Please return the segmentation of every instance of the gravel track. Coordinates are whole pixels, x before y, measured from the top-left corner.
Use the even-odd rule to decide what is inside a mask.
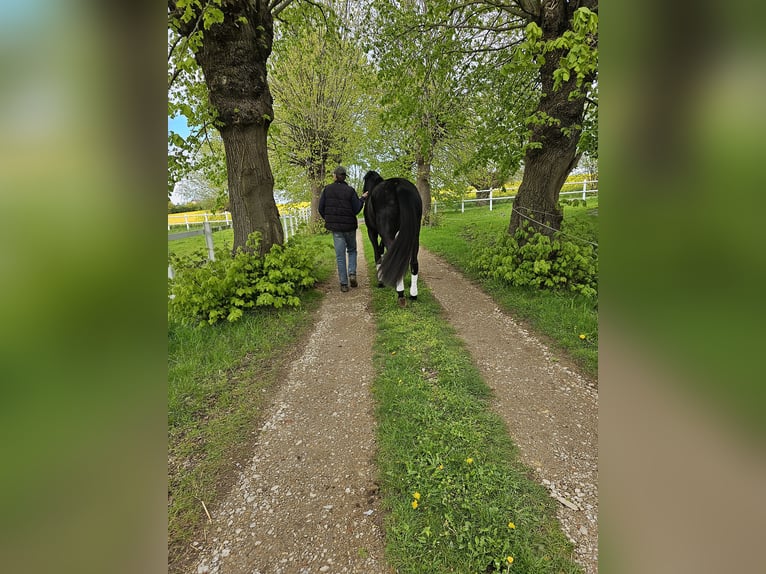
[[[233,487],[220,506],[213,508],[205,539],[194,543],[200,555],[189,574],[284,574],[335,573],[388,574],[394,572],[384,561],[384,542],[375,464],[375,433],[374,406],[370,388],[373,379],[372,354],[375,327],[368,303],[371,285],[359,232],[358,288],[342,294],[336,280],[329,281],[314,329],[301,355],[292,364],[283,383],[264,412],[263,426],[254,432],[253,460],[242,467]],[[421,250],[421,277],[439,301],[494,392],[493,408],[502,416],[525,461],[560,504],[558,516],[564,530],[575,545],[575,558],[590,574],[597,573],[597,387],[562,360],[555,360],[549,349],[499,309],[489,297],[436,256]]]

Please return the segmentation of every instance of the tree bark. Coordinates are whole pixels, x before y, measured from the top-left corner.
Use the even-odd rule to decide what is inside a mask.
[[[317,224],[322,221],[318,211],[319,203],[324,186],[324,182],[326,174],[326,163],[322,163],[309,168],[308,174],[311,196],[311,222]]]
[[[231,0],[221,5],[225,20],[204,31],[202,45],[196,54],[196,59],[205,76],[210,102],[217,115],[216,124],[225,145],[230,201],[234,226],[234,250],[245,247],[248,236],[254,231],[260,231],[262,239],[260,250],[261,254],[268,252],[273,244],[283,244],[283,232],[273,194],[273,175],[269,164],[266,137],[273,116],[272,97],[268,87],[266,62],[271,52],[273,40],[273,19],[265,0]]]
[[[226,153],[230,203],[234,234],[234,251],[240,247],[245,248],[248,236],[255,231],[261,232],[261,241],[258,252],[262,255],[267,253],[273,244],[282,244],[284,239],[279,213],[273,195],[273,178],[266,150],[266,139],[267,127],[262,124],[237,125],[220,128]]]
[[[430,182],[431,164],[430,158],[424,157],[422,153],[417,153],[416,158],[417,169],[416,186],[420,194],[423,205],[423,223],[427,225],[430,223],[431,199],[431,186]]]
[[[530,141],[533,145],[526,149],[524,163],[524,175],[514,202],[508,230],[508,234],[513,234],[523,221],[529,222],[536,231],[550,236],[560,229],[563,216],[558,204],[560,191],[568,175],[577,164],[581,155],[577,150],[586,100],[584,95],[570,100],[569,95],[577,87],[574,75],[554,92],[554,71],[558,68],[560,59],[567,54],[564,50],[554,50],[545,54],[545,61],[540,70],[542,94],[537,110],[538,115],[552,118],[556,125],[542,124],[533,125]],[[560,37],[571,27],[571,20],[574,10],[585,3],[544,0],[538,21],[543,33],[542,40],[547,41]],[[583,94],[593,78],[587,78],[580,90]]]

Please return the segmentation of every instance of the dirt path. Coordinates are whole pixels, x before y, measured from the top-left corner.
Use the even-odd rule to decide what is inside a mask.
[[[265,424],[257,432],[253,459],[241,472],[231,492],[219,508],[213,509],[207,542],[199,541],[200,559],[189,574],[391,573],[383,558],[384,545],[374,463],[375,425],[371,392],[374,325],[369,306],[370,281],[359,235],[359,288],[342,294],[333,279],[318,312],[319,318],[301,357],[293,363],[287,378],[265,413]],[[442,305],[495,394],[494,408],[504,419],[525,460],[538,474],[541,481],[560,502],[559,518],[565,531],[576,544],[576,558],[590,574],[597,573],[597,394],[595,386],[552,357],[550,351],[496,307],[492,300],[437,257],[422,251],[421,277]]]
[[[374,326],[369,307],[367,266],[360,247],[358,265],[359,288],[341,294],[337,281],[331,281],[318,313],[319,317],[302,355],[293,363],[286,380],[267,409],[264,426],[256,434],[254,458],[242,472],[222,506],[214,511],[207,544],[201,544],[200,560],[191,572],[216,574],[386,573],[377,494],[376,473],[373,459],[376,447],[371,391]]]

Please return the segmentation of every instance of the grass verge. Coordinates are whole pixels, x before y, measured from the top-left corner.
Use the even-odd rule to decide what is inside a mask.
[[[226,491],[237,470],[237,464],[248,457],[253,432],[260,418],[265,399],[289,360],[291,352],[310,329],[322,295],[313,290],[302,294],[300,308],[262,309],[247,313],[237,322],[193,327],[170,322],[168,328],[168,556],[169,572],[184,572],[193,556],[191,543],[204,535],[204,526],[207,519],[203,502],[210,510]],[[326,245],[317,272],[321,280],[326,280],[334,267],[334,250],[326,235],[315,239]]]
[[[591,377],[596,378],[598,369],[598,314],[595,300],[571,292],[537,290],[513,287],[496,280],[481,277],[472,265],[477,249],[491,243],[493,239],[506,230],[509,223],[512,205],[508,204],[490,211],[487,207],[468,210],[464,213],[456,212],[440,213],[437,219],[438,223],[432,227],[423,227],[421,231],[421,244],[432,252],[441,256],[483,288],[505,310],[529,324],[536,333],[545,337],[552,345],[566,353]],[[565,225],[573,235],[596,241],[598,199],[589,199],[587,207],[565,207]],[[423,269],[423,277],[427,279],[427,270]]]
[[[168,241],[168,254],[174,253],[181,256],[191,255],[196,252],[207,253],[206,243],[204,235],[195,236],[176,240]],[[213,240],[215,247],[224,246],[230,249],[233,245],[233,229],[229,228],[213,232]],[[170,233],[179,233],[186,230],[172,232]]]
[[[373,289],[372,300],[377,323],[374,362],[378,374],[374,386],[377,409],[379,445],[378,459],[384,510],[388,563],[403,574],[511,572],[540,573],[573,573],[582,571],[571,559],[573,549],[556,522],[554,505],[544,488],[533,481],[526,467],[521,463],[502,420],[488,408],[489,389],[427,287],[421,287],[418,301],[404,309],[397,308],[392,289]],[[368,261],[372,261],[371,246],[364,242]]]

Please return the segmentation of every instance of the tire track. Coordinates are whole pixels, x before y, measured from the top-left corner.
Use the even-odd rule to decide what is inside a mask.
[[[574,543],[574,558],[590,574],[597,574],[598,565],[598,392],[595,384],[579,374],[574,367],[554,357],[549,349],[498,307],[492,299],[443,260],[421,247],[419,256],[422,279],[445,310],[446,316],[468,348],[484,379],[493,391],[493,408],[503,419],[526,464],[534,470],[538,479],[558,502],[557,516],[567,537]]]

